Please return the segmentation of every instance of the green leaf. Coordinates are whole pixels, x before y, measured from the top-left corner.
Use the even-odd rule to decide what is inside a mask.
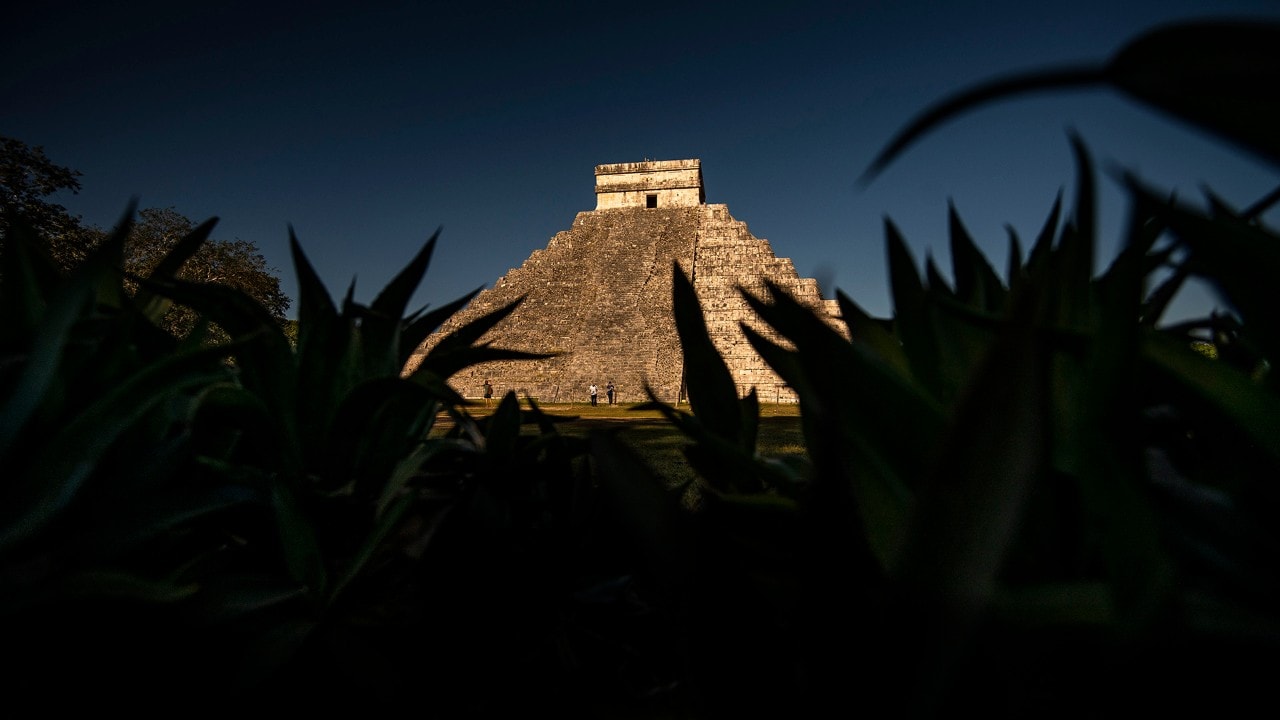
[[[90,251],[85,261],[71,272],[72,282],[83,282],[94,287],[98,304],[106,307],[119,308],[125,305],[122,269],[124,265],[124,252],[127,239],[134,227],[133,215],[136,208],[136,200],[130,203],[123,218],[106,238]]]
[[[182,265],[193,256],[207,240],[218,220],[217,218],[210,218],[180,239],[147,276],[156,279],[168,279],[175,278]],[[173,304],[168,299],[155,293],[151,288],[140,287],[135,297],[136,304],[147,319],[158,325]]]
[[[994,599],[994,611],[1001,620],[1019,628],[1030,629],[1059,626],[1109,628],[1117,618],[1112,589],[1107,583],[1093,582],[1040,583],[1033,586],[1003,589]]]
[[[1098,315],[1084,368],[1085,381],[1075,399],[1083,421],[1080,430],[1081,466],[1077,476],[1085,506],[1095,527],[1122,619],[1140,625],[1148,625],[1165,609],[1173,583],[1172,566],[1163,549],[1165,541],[1145,489],[1148,479],[1141,449],[1144,445],[1141,380],[1137,365],[1141,328],[1135,321],[1140,311],[1145,279],[1146,247],[1141,236],[1130,236],[1136,242],[1125,246],[1097,284]]]
[[[26,539],[52,521],[73,499],[87,478],[95,472],[100,459],[115,440],[138,421],[154,406],[171,395],[220,380],[223,376],[221,372],[213,373],[208,370],[210,361],[224,354],[223,348],[211,348],[197,353],[171,357],[147,367],[122,381],[41,444],[30,466],[30,474],[23,490],[27,496],[8,510],[16,516],[0,533],[0,549]]]
[[[886,220],[886,237],[891,293],[894,305],[894,322],[896,331],[915,378],[937,397],[945,399],[947,395],[941,365],[942,358],[932,325],[927,295],[905,241],[893,223]]]
[[[1062,69],[1000,79],[986,83],[952,96],[926,110],[895,136],[886,148],[880,152],[859,180],[860,185],[867,185],[903,152],[926,134],[958,115],[993,101],[1033,91],[1045,91],[1100,84],[1105,78],[1104,70],[1099,66]]]
[[[96,569],[72,573],[65,579],[64,590],[71,595],[81,594],[101,599],[110,598],[140,601],[150,603],[173,603],[193,597],[199,589],[198,584],[175,582],[171,580],[150,578],[122,570],[106,569]]]
[[[925,267],[926,273],[925,284],[930,294],[953,300],[956,296],[950,284],[942,274],[931,255],[926,254]]]
[[[1268,22],[1235,21],[1186,23],[1159,28],[1126,44],[1109,62],[1101,66],[1065,68],[999,79],[964,91],[932,106],[900,132],[875,159],[859,181],[864,186],[921,137],[956,116],[990,102],[1028,93],[1108,84],[1153,107],[1235,143],[1273,163],[1280,163],[1280,139],[1274,129],[1280,122],[1280,104],[1271,98],[1270,89],[1280,85],[1280,25]]]
[[[422,360],[418,367],[410,375],[410,379],[431,376],[446,379],[462,369],[478,363],[500,360],[537,359],[555,357],[555,353],[532,353],[488,347],[487,343],[476,345],[483,335],[512,313],[524,299],[523,295],[509,303],[472,320],[442,338]]]
[[[898,371],[904,381],[909,381],[911,376],[907,359],[898,340],[888,329],[889,323],[872,318],[867,313],[842,291],[837,290],[836,297],[843,321],[848,329],[851,342],[860,345],[887,365]]]
[[[4,243],[0,244],[0,338],[5,338],[4,347],[24,347],[38,331],[49,301],[53,296],[57,287],[63,283],[63,276],[41,241],[21,218],[12,218]]]
[[[119,512],[114,514],[99,527],[90,526],[84,530],[92,553],[99,556],[108,557],[124,553],[137,546],[160,537],[167,532],[179,531],[193,520],[254,501],[259,496],[255,491],[232,485],[219,485],[211,488],[184,488],[180,490],[166,490],[134,498]]]
[[[1077,166],[1078,183],[1073,220],[1062,231],[1058,245],[1053,252],[1052,262],[1057,266],[1051,276],[1056,285],[1056,298],[1059,311],[1059,321],[1069,326],[1084,327],[1089,321],[1091,302],[1090,294],[1094,267],[1094,248],[1096,244],[1095,191],[1092,162],[1081,140],[1073,134],[1070,138]]]
[[[411,453],[399,461],[389,476],[376,503],[375,517],[380,523],[384,515],[388,513],[393,504],[403,497],[411,481],[431,459],[443,452],[445,445],[438,441],[430,441],[417,445]]]
[[[449,385],[446,377],[436,373],[429,367],[425,368],[420,366],[416,369],[406,379],[426,389],[429,395],[439,401],[446,408],[465,405],[468,401]],[[466,367],[465,358],[461,359],[462,367]]]
[[[427,337],[463,308],[467,306],[475,296],[479,294],[482,288],[478,288],[460,298],[432,311],[412,319],[402,333],[399,359],[402,368],[410,357],[425,341]]]
[[[693,441],[693,445],[682,448],[687,461],[697,474],[698,485],[707,491],[718,493],[762,493],[773,478],[777,480],[777,469],[761,463],[754,450],[745,448],[739,438],[725,436],[695,415],[683,413],[657,399],[650,387],[645,388],[651,402],[641,407],[659,411],[688,438]]]
[[[1242,20],[1192,22],[1158,28],[1127,44],[1108,64],[1104,73],[1109,83],[1142,102],[1239,145],[1274,164],[1280,164],[1280,137],[1275,130],[1280,124],[1280,105],[1272,90],[1280,85],[1280,23]]]
[[[410,298],[417,289],[426,272],[441,230],[437,229],[414,257],[377,296],[370,307],[376,315],[399,320],[403,318]]]
[[[297,386],[307,390],[296,395],[296,414],[302,447],[320,449],[338,407],[359,378],[354,320],[340,315],[329,294],[307,258],[298,240],[290,227],[290,245],[299,287],[298,328],[298,342],[295,360]]]
[[[1199,212],[1175,203],[1160,203],[1154,194],[1131,179],[1131,190],[1160,208],[1160,215],[1171,231],[1190,251],[1186,270],[1210,282],[1239,314],[1252,340],[1269,360],[1280,357],[1280,333],[1272,319],[1276,308],[1280,306],[1280,284],[1274,280],[1280,276],[1280,237],[1264,227],[1235,216],[1206,217]]]
[[[1280,461],[1280,399],[1264,390],[1251,378],[1227,364],[1210,360],[1188,348],[1185,344],[1156,332],[1144,333],[1141,351],[1144,358],[1218,411],[1274,460]]]
[[[1016,301],[1014,319],[995,343],[964,394],[939,447],[928,482],[920,489],[903,544],[892,571],[911,595],[934,600],[939,619],[962,630],[974,622],[995,593],[997,573],[1014,542],[1028,491],[1047,471],[1050,395],[1048,350],[1031,323],[1038,299],[1025,295]]]
[[[416,499],[411,495],[403,495],[389,504],[386,511],[380,513],[374,526],[362,544],[351,562],[334,585],[325,601],[328,606],[335,604],[345,589],[359,577],[369,562],[383,546],[386,541],[398,527]]]
[[[440,231],[436,230],[417,254],[377,296],[367,311],[360,313],[360,329],[366,374],[374,376],[393,375],[398,374],[403,365],[401,341],[400,335],[408,302],[425,274]]]
[[[312,524],[312,518],[303,510],[294,491],[283,480],[273,483],[271,491],[273,508],[285,561],[291,578],[303,585],[313,597],[324,597],[327,589],[328,577],[316,527]]]
[[[322,445],[315,450],[319,461],[312,471],[322,477],[324,487],[334,489],[354,484],[353,492],[358,499],[370,499],[378,497],[395,466],[419,443],[439,406],[421,385],[395,377],[382,377],[363,382],[347,394],[336,413]]]
[[[52,299],[32,342],[13,389],[13,394],[0,404],[0,458],[7,458],[22,429],[28,422],[54,384],[75,324],[86,311],[93,296],[93,287],[86,282],[67,283],[60,288]]]
[[[1008,287],[1012,288],[1023,272],[1023,254],[1020,240],[1016,231],[1012,226],[1006,225],[1006,229],[1009,242],[1007,273]]]
[[[296,474],[301,464],[302,449],[297,426],[296,402],[298,386],[292,347],[274,317],[256,300],[240,290],[224,285],[209,283],[194,283],[173,279],[162,281],[140,278],[139,283],[180,302],[208,317],[226,330],[234,340],[239,378],[243,385],[261,397],[275,419],[278,427],[281,461],[286,464],[281,470],[287,474]]]
[[[774,295],[775,304],[752,302],[752,309],[796,347],[791,352],[748,329],[744,330],[750,343],[772,368],[795,389],[800,398],[807,446],[814,465],[851,484],[868,541],[883,565],[895,547],[910,498],[910,488],[925,471],[928,454],[942,432],[942,413],[936,402],[907,375],[861,344],[846,342],[808,309],[780,291]],[[840,489],[820,491],[839,495]]]
[[[953,203],[949,203],[950,248],[956,292],[959,300],[977,309],[991,312],[1002,311],[1005,301],[1005,290],[993,268],[977,247],[958,214]]]
[[[212,623],[232,622],[297,599],[303,596],[303,590],[298,584],[283,580],[278,574],[262,575],[239,574],[228,572],[207,579],[193,611],[199,619]]]
[[[671,598],[678,598],[686,592],[696,573],[695,556],[689,551],[698,544],[691,519],[679,503],[684,488],[668,489],[634,450],[609,433],[593,432],[590,439],[590,452],[593,463],[600,468],[599,477],[602,499],[607,512],[604,518],[624,528],[628,537],[632,538],[648,569]]]
[[[303,324],[311,322],[321,322],[337,314],[337,310],[327,290],[307,258],[291,226],[289,227],[289,237],[291,252],[299,287],[299,322]]]
[[[441,351],[438,345],[408,377],[432,390],[435,397],[444,400],[448,398],[459,398],[450,402],[466,402],[453,390],[445,391],[436,380],[445,379],[466,368],[482,363],[509,360],[541,359],[555,357],[558,353],[535,353],[491,347],[486,344],[467,346],[454,345]]]
[[[713,343],[707,330],[704,316],[692,282],[686,277],[677,260],[673,265],[673,313],[683,352],[684,370],[683,374],[691,409],[708,430],[722,438],[745,449],[743,434],[744,423],[736,385],[720,353]]]
[[[1057,235],[1062,198],[1059,194],[1029,253],[1024,269],[1017,277],[1020,283],[1027,281],[1032,277],[1037,277],[1041,283],[1051,278],[1051,274],[1048,269],[1053,252],[1054,239]],[[1010,282],[1011,290],[1016,286],[1012,276]]]

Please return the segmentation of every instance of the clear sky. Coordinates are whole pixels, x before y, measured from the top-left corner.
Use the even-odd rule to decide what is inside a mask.
[[[1002,275],[1010,224],[1026,241],[1035,235],[1060,189],[1070,194],[1075,180],[1066,129],[1078,130],[1102,167],[1126,166],[1156,186],[1198,198],[1206,185],[1237,206],[1247,206],[1280,184],[1280,172],[1107,90],[1077,91],[1006,101],[964,116],[928,136],[864,190],[855,181],[896,131],[935,100],[1000,75],[1105,59],[1131,37],[1168,20],[1213,17],[1280,18],[1277,0],[1135,0],[773,3],[433,2],[296,3],[49,2],[10,7],[0,28],[0,133],[43,148],[54,162],[83,171],[82,192],[58,199],[91,225],[112,226],[135,195],[143,207],[173,207],[194,220],[221,217],[215,237],[253,241],[279,273],[291,297],[296,286],[286,238],[289,223],[337,300],[354,277],[357,299],[369,301],[439,226],[442,232],[434,262],[414,303],[435,306],[495,281],[594,205],[594,165],[650,159],[701,158],[708,202],[720,203],[830,295],[838,286],[875,315],[890,314],[882,225],[891,217],[909,241],[919,263],[929,254],[947,271],[946,207],[950,199]],[[1123,217],[1115,182],[1104,178],[1103,234],[1113,240]],[[1188,293],[1179,312],[1191,313],[1213,303],[1200,291]]]

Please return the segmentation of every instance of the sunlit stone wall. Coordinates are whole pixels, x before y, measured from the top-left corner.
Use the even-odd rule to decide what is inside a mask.
[[[487,378],[499,396],[512,389],[545,402],[587,402],[589,384],[602,388],[612,380],[623,403],[646,401],[645,387],[666,402],[683,401],[687,385],[700,379],[686,376],[671,307],[673,265],[676,263],[693,281],[710,333],[743,396],[754,386],[763,402],[794,402],[795,395],[749,346],[740,326],[743,322],[781,343],[752,312],[738,291],[739,286],[763,296],[766,278],[823,315],[838,328],[833,301],[823,301],[816,280],[799,277],[790,259],[776,257],[767,240],[753,237],[746,225],[731,216],[726,204],[661,205],[655,208],[629,205],[578,213],[570,229],[556,234],[544,249],[536,250],[520,266],[509,271],[428,340],[406,366],[413,369],[442,336],[464,323],[522,297],[524,301],[481,339],[498,347],[555,354],[555,358],[492,362],[465,369],[450,379],[451,385],[465,397],[479,398]],[[625,164],[625,166],[597,166],[597,190],[603,178],[646,175],[652,184],[665,178],[700,178],[700,166],[697,160]],[[628,191],[598,194],[624,200]],[[599,168],[623,168],[602,175]]]

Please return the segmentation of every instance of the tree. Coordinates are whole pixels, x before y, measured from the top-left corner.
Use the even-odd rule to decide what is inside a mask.
[[[280,282],[275,270],[269,267],[255,244],[244,240],[217,240],[211,238],[184,264],[178,275],[180,279],[201,283],[216,283],[239,289],[256,300],[283,324],[291,301],[280,288]],[[176,243],[195,228],[195,223],[171,207],[141,210],[125,247],[125,270],[132,275],[147,276]],[[198,315],[186,306],[176,305],[164,319],[165,328],[177,336],[185,336],[197,323]],[[94,244],[106,236],[105,231],[94,229]],[[214,330],[214,337],[221,337],[220,331]]]
[[[21,215],[40,236],[49,239],[51,255],[64,269],[75,265],[82,259],[86,248],[86,240],[79,218],[70,214],[62,205],[51,202],[45,199],[60,191],[79,192],[81,172],[54,163],[47,157],[42,146],[32,147],[17,139],[0,136],[0,243],[7,234],[11,215]]]
[[[45,199],[60,191],[78,192],[81,172],[52,163],[40,146],[31,147],[19,140],[0,136],[0,244],[8,233],[10,216],[22,216],[38,236],[47,239],[49,254],[58,266],[68,271],[81,263],[89,251],[107,236],[107,231],[97,227],[86,227],[62,206]],[[181,267],[179,278],[193,282],[218,283],[239,289],[258,301],[283,324],[290,301],[280,288],[279,279],[252,242],[237,239],[229,241],[210,239]],[[124,271],[135,276],[147,276],[177,241],[194,229],[195,223],[171,208],[141,210],[126,245]],[[195,327],[199,317],[190,308],[175,305],[164,320],[164,327],[176,336],[184,336]],[[212,328],[212,339],[222,339],[224,335],[218,328]],[[127,287],[134,288],[137,284],[128,280]]]

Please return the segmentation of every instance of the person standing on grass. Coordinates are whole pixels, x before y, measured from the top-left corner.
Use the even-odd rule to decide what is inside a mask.
[[[609,381],[606,387],[606,393],[609,406],[615,404],[615,386],[613,382]]]
[[[485,400],[485,404],[487,405],[491,404],[491,400],[493,395],[493,388],[490,382],[485,378],[483,385],[483,395]]]
[[[598,387],[593,383],[589,385],[589,391],[590,401],[592,406],[597,406],[598,391]]]

